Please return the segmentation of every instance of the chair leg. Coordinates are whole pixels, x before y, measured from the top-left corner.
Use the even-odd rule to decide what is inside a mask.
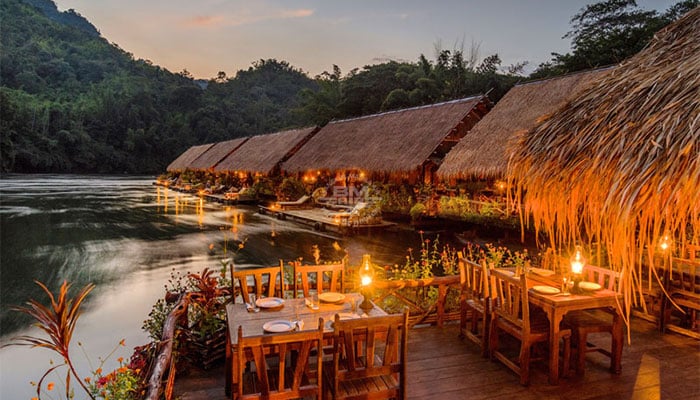
[[[568,335],[563,338],[564,343],[563,356],[562,368],[563,372],[562,371],[562,376],[566,377],[570,377],[570,369],[571,347],[571,337],[572,336]]]
[[[482,357],[487,358],[491,355],[490,354],[488,343],[489,343],[490,321],[488,317],[488,313],[484,313],[482,316],[482,324],[483,328],[482,333]]]
[[[520,377],[520,381],[521,385],[525,386],[529,386],[530,372],[531,344],[529,344],[521,343],[521,347],[519,359]]]
[[[460,302],[460,331],[459,336],[462,340],[466,335],[465,334],[467,327],[467,316],[468,312],[466,304],[466,301],[462,299]]]
[[[495,323],[496,319],[492,317],[490,327],[490,332],[488,340],[489,345],[488,346],[488,350],[491,361],[495,359],[494,354],[498,347],[498,330]]]
[[[583,376],[585,372],[586,355],[587,343],[587,334],[579,332],[577,335],[578,340],[577,341],[577,349],[576,372],[577,374]]]

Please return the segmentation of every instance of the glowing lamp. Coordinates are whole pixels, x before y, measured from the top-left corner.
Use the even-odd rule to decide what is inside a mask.
[[[363,260],[359,272],[361,287],[361,292],[363,296],[363,300],[359,307],[367,313],[368,313],[372,310],[374,306],[369,299],[370,295],[370,291],[373,279],[373,271],[370,260],[370,255],[368,254],[363,255]]]
[[[575,253],[571,260],[571,270],[573,274],[578,274],[580,275],[582,273],[585,260],[582,254],[580,246],[577,246]]]
[[[671,245],[671,242],[669,237],[667,233],[666,235],[663,236],[660,241],[659,246],[662,252],[666,252],[670,249]]]
[[[582,251],[580,246],[576,246],[576,249],[574,254],[570,261],[571,266],[571,270],[573,277],[574,286],[572,290],[573,293],[580,293],[579,284],[582,279],[583,266],[585,265],[585,259],[583,256]]]

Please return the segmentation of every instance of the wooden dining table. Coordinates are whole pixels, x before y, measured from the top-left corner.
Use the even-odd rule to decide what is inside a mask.
[[[545,276],[531,272],[526,275],[529,288],[528,295],[529,303],[539,307],[545,312],[549,321],[549,384],[558,384],[559,378],[559,335],[561,321],[566,313],[578,310],[605,309],[611,312],[613,320],[613,326],[611,360],[611,372],[619,374],[621,370],[621,359],[623,343],[623,323],[621,307],[622,297],[619,293],[606,289],[602,289],[591,291],[581,291],[576,294],[563,295],[559,294],[546,294],[533,290],[533,286],[542,285],[550,286],[557,289],[561,287],[562,277],[558,275]]]
[[[318,330],[319,317],[324,319],[324,339],[333,339],[333,329],[330,322],[334,320],[336,314],[347,315],[353,315],[358,318],[387,315],[385,311],[374,304],[372,309],[367,313],[358,306],[364,297],[358,293],[346,293],[343,300],[333,303],[319,302],[318,309],[313,309],[304,298],[284,299],[282,306],[268,309],[262,307],[256,312],[244,303],[234,303],[226,305],[226,314],[228,327],[227,332],[226,359],[226,395],[230,395],[232,387],[236,384],[236,373],[234,369],[237,364],[237,353],[236,349],[238,338],[238,327],[243,326],[243,336],[268,335],[275,335],[275,332],[266,332],[263,327],[267,322],[278,321],[292,322],[295,330]],[[301,321],[301,326],[297,325],[296,321]]]

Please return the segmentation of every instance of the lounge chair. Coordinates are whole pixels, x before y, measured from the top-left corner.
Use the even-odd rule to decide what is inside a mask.
[[[366,202],[358,202],[350,211],[342,212],[334,212],[326,214],[326,218],[330,218],[342,226],[354,226],[362,224],[366,224],[377,223],[377,220],[380,219],[377,207]]]
[[[305,195],[294,201],[287,201],[277,202],[277,205],[282,209],[307,208],[311,206],[310,202],[311,196]]]

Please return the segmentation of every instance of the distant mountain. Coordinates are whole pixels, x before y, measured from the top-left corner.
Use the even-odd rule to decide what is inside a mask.
[[[133,55],[108,42],[91,23],[72,10],[60,13],[51,0],[0,0],[0,158],[0,172],[146,173],[160,173],[176,156],[192,145],[281,130],[302,124],[294,110],[300,106],[299,91],[313,90],[317,84],[305,74],[282,60],[258,60],[247,70],[239,71],[233,79],[222,76],[207,81],[195,80],[185,71],[173,73],[146,60],[135,60]]]
[[[74,27],[88,34],[95,36],[99,36],[100,34],[98,30],[88,21],[74,10],[70,9],[64,12],[58,11],[57,6],[50,0],[24,0],[22,1],[40,10],[46,17],[55,22]]]

